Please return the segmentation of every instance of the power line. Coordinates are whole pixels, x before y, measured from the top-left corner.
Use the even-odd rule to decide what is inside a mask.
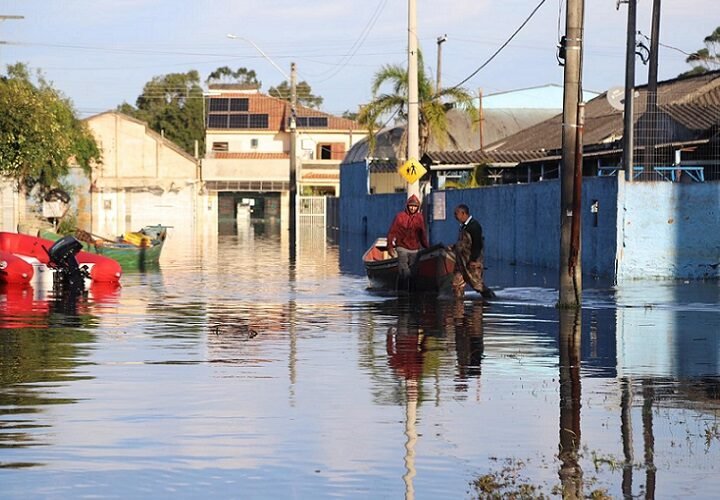
[[[541,0],[539,3],[521,25],[513,33],[488,59],[466,78],[448,90],[456,89],[461,86],[472,78],[491,62],[515,37],[525,26],[531,19],[539,9],[547,0]]]

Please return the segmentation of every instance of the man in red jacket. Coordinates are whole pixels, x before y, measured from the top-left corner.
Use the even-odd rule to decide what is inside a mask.
[[[397,214],[387,234],[388,251],[392,256],[397,249],[399,274],[401,279],[406,280],[411,277],[411,269],[415,262],[420,248],[429,248],[426,226],[423,215],[420,210],[420,202],[416,195],[411,195],[407,200],[405,209]]]

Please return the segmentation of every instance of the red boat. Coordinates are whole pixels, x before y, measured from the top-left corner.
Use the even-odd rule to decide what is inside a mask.
[[[452,280],[455,267],[455,257],[444,245],[436,245],[418,252],[418,257],[409,286],[410,290],[420,292],[452,293]],[[394,291],[398,290],[399,284],[398,258],[389,256],[387,249],[387,242],[385,238],[378,238],[370,248],[365,252],[363,259],[367,274],[373,288]]]
[[[50,261],[49,251],[55,242],[28,235],[18,233],[0,232],[0,284],[31,284],[41,287],[52,287],[54,268]],[[80,250],[75,257],[79,266],[87,271],[91,281],[99,283],[119,283],[122,272],[119,263],[109,258]]]

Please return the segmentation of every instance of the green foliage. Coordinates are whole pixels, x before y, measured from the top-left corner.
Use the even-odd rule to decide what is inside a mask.
[[[203,112],[203,93],[198,72],[192,69],[186,73],[173,73],[155,77],[144,86],[143,92],[137,99],[135,108],[124,102],[116,110],[146,122],[151,129],[162,134],[190,154],[194,154],[195,141],[199,141],[199,151],[204,150],[204,136],[205,132]]]
[[[426,152],[431,136],[443,146],[450,138],[447,111],[454,107],[462,110],[475,122],[478,118],[478,113],[472,102],[472,97],[466,89],[453,87],[442,89],[438,92],[433,79],[429,75],[424,66],[422,53],[418,53],[419,145],[420,155]],[[399,65],[385,65],[375,74],[372,86],[373,101],[363,107],[359,115],[359,121],[368,128],[371,149],[374,145],[374,134],[383,118],[390,115],[390,119],[395,116],[402,121],[407,122],[408,104],[408,77],[406,69]],[[380,94],[381,89],[390,86],[390,91]]]
[[[261,86],[261,82],[257,78],[256,71],[241,67],[234,71],[229,66],[224,66],[218,68],[209,74],[206,80],[206,84],[221,83],[230,83],[255,86],[258,90]]]
[[[490,180],[487,175],[487,164],[482,164],[480,165],[476,165],[472,171],[468,172],[467,176],[462,179],[456,181],[452,180],[447,181],[445,185],[445,189],[457,189],[474,188],[484,186],[491,184]]]
[[[47,82],[39,72],[34,83],[27,68],[22,62],[8,67],[7,76],[0,78],[0,171],[0,175],[12,178],[29,190],[36,187],[40,195],[58,185],[60,178],[67,175],[72,159],[88,173],[93,163],[100,162],[101,152],[86,124],[77,118],[71,102]]]
[[[319,109],[323,102],[323,97],[312,95],[312,90],[310,86],[305,80],[296,84],[296,95],[297,103],[304,106],[312,108]],[[291,93],[288,81],[283,81],[276,87],[271,87],[267,93],[271,96],[276,97],[287,101],[291,101]]]
[[[357,112],[352,112],[349,110],[347,110],[342,113],[342,117],[350,120],[357,121],[359,117],[359,113]]]
[[[679,75],[684,76],[703,74],[709,71],[720,69],[720,25],[711,34],[704,38],[705,47],[691,54],[686,58],[686,62],[692,66],[692,69]]]

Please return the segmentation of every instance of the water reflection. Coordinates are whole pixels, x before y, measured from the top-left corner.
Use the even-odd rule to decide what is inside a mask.
[[[525,278],[526,269],[488,269],[501,292],[500,300],[438,301],[436,297],[394,297],[369,293],[365,274],[352,274],[341,263],[352,251],[309,239],[299,241],[296,259],[291,260],[281,231],[249,230],[202,241],[202,248],[170,249],[159,273],[125,274],[119,295],[106,302],[83,296],[69,309],[37,297],[0,298],[1,331],[0,432],[4,470],[3,495],[11,497],[42,496],[62,482],[66,496],[161,497],[165,496],[250,497],[460,498],[468,496],[468,482],[514,459],[531,485],[542,486],[548,496],[561,491],[581,498],[605,489],[609,497],[712,497],[720,486],[716,464],[720,463],[719,399],[717,370],[720,318],[711,290],[678,283],[616,290],[601,284],[584,292],[586,304],[578,316],[557,310],[547,298],[557,292],[538,270]],[[19,468],[21,464],[47,464],[33,477]],[[681,301],[676,298],[677,287],[687,292]]]
[[[79,398],[62,395],[62,388],[91,377],[80,369],[94,340],[92,330],[99,323],[93,312],[94,303],[111,300],[117,297],[117,289],[92,288],[90,292],[55,296],[51,294],[41,298],[30,288],[8,287],[0,291],[0,449],[12,450],[52,444],[52,425],[43,415],[49,406],[75,404]],[[0,465],[4,468],[24,468],[41,465],[41,460],[15,460],[12,454],[5,453]]]
[[[432,296],[402,297],[382,304],[379,308],[397,313],[397,318],[386,331],[386,351],[389,367],[402,384],[405,410],[405,448],[403,481],[405,485],[405,499],[415,499],[414,479],[417,473],[415,468],[416,448],[418,439],[417,422],[418,405],[427,399],[440,400],[439,392],[436,385],[435,396],[429,395],[423,383],[426,378],[437,377],[440,367],[448,362],[442,356],[444,349],[443,342],[455,345],[457,364],[457,379],[456,390],[465,392],[468,388],[467,380],[474,377],[480,379],[483,350],[483,301],[470,302],[467,308],[463,300],[438,301]]]
[[[559,347],[560,419],[560,430],[559,457],[561,464],[559,475],[562,487],[563,498],[577,499],[584,498],[583,489],[583,472],[579,459],[579,454],[581,439],[581,379],[580,375],[581,357],[581,316],[578,310],[566,310],[559,310]]]

